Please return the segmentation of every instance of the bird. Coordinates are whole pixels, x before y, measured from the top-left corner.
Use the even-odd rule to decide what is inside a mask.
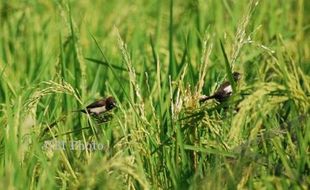
[[[110,96],[110,97],[105,98],[94,102],[89,105],[84,109],[78,110],[76,111],[79,111],[83,113],[87,113],[93,115],[99,115],[106,112],[111,110],[116,107],[117,107],[116,101],[115,101],[114,97]]]
[[[226,81],[222,83],[213,95],[209,96],[204,95],[200,97],[200,102],[204,102],[211,99],[214,99],[221,103],[222,102],[226,101],[232,94],[233,91],[232,86],[229,81]],[[241,76],[242,75],[238,72],[233,72],[232,76],[234,81],[237,82],[240,80]]]
[[[100,117],[99,115],[107,112],[111,110],[116,107],[117,107],[116,101],[115,101],[114,97],[110,96],[111,97],[104,98],[94,102],[89,105],[84,109],[76,110],[72,111],[72,113],[75,112],[81,112],[87,114],[89,114],[99,119],[104,122],[108,121],[110,118],[110,116],[99,118]],[[59,120],[55,121],[47,126],[43,131],[41,135],[42,136],[43,136],[54,127],[61,121],[63,121],[67,118],[69,114],[64,114]]]

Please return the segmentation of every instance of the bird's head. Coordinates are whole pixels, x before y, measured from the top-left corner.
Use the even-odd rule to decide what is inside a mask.
[[[116,101],[115,101],[114,97],[110,96],[112,97],[108,97],[106,100],[106,106],[107,110],[110,110],[114,108],[115,107],[117,107]]]

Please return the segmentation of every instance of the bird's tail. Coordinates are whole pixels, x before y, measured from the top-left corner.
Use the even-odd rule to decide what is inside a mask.
[[[210,99],[214,99],[215,97],[215,95],[209,96],[203,95],[199,98],[199,102],[202,103]]]
[[[84,109],[80,109],[78,110],[74,110],[70,112],[79,112],[86,113],[88,112]]]

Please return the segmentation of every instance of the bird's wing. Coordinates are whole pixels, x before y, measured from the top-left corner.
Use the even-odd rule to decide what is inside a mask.
[[[86,108],[93,108],[103,106],[105,105],[105,100],[101,100],[97,101],[87,106]]]
[[[221,94],[226,92],[225,89],[227,87],[231,84],[230,83],[229,81],[225,81],[225,82],[221,84],[219,88],[217,90],[215,94],[221,93]]]

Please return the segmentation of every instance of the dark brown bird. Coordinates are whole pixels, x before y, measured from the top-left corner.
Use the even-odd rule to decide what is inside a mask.
[[[114,98],[110,96],[110,97],[96,101],[89,105],[84,109],[72,111],[73,112],[77,112],[90,113],[88,114],[93,115],[97,116],[101,114],[109,111],[116,107],[118,107]],[[68,114],[66,114],[62,116],[62,118],[52,123],[46,127],[43,131],[42,136],[48,131],[50,130],[58,124],[58,122],[65,120],[67,118]]]
[[[233,90],[231,85],[229,81],[224,81],[226,82],[223,82],[213,95],[209,96],[204,95],[200,98],[200,102],[205,102],[206,100],[213,99],[217,100],[219,102],[223,102],[227,100],[232,94]],[[238,82],[241,77],[241,74],[237,72],[233,72],[233,78],[235,82]]]
[[[100,115],[100,114],[111,110],[117,106],[116,102],[114,98],[110,96],[110,97],[96,101],[93,103],[87,106],[85,109],[79,110],[80,111],[84,113],[94,114],[96,115]]]

